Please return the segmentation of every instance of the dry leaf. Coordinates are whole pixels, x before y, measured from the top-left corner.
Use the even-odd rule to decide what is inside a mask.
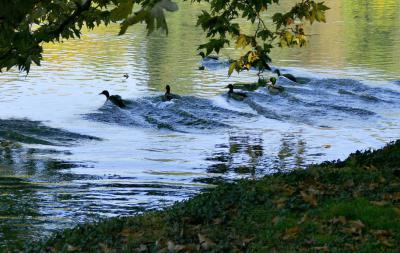
[[[377,169],[374,165],[371,165],[363,167],[368,171],[377,171]]]
[[[222,224],[223,222],[221,218],[217,218],[213,220],[212,223],[216,225]]]
[[[338,218],[342,224],[345,224],[347,221],[346,217],[342,216],[339,216]]]
[[[344,216],[341,216],[337,217],[332,218],[334,219],[329,220],[330,223],[335,225],[336,224],[340,223],[342,224],[346,224],[346,218]]]
[[[274,200],[273,203],[279,208],[283,208],[285,206],[287,199],[285,198],[281,198],[277,200]]]
[[[378,187],[380,186],[376,183],[370,183],[368,186],[369,190],[373,190],[377,188]]]
[[[290,196],[294,194],[296,190],[294,189],[296,188],[294,188],[289,185],[285,184],[282,189],[282,190],[288,194],[288,196]]]
[[[362,229],[366,226],[361,222],[363,221],[358,220],[354,220],[356,221],[351,221],[349,222],[351,226],[352,226],[358,229]]]
[[[314,250],[319,251],[325,252],[329,252],[329,249],[327,245],[325,244],[324,246],[314,247],[313,248]]]
[[[344,246],[350,249],[350,250],[355,251],[356,250],[356,246],[352,244],[348,243],[343,244],[346,245]]]
[[[388,204],[388,202],[386,201],[370,201],[370,203],[378,206],[384,206]]]
[[[346,181],[345,180],[344,185],[346,187],[353,187],[355,184],[353,180],[351,179],[350,179]]]
[[[207,250],[213,247],[214,245],[215,247],[215,243],[209,239],[205,236],[199,233],[198,235],[200,246],[206,250]]]
[[[386,179],[384,177],[380,176],[379,179],[380,184],[381,183],[385,183],[386,181]]]
[[[300,232],[300,228],[297,226],[295,227],[293,227],[286,230],[284,236],[283,235],[283,240],[287,240],[291,238],[296,237],[299,232]]]
[[[358,236],[362,234],[362,229],[366,226],[359,220],[355,220],[357,221],[349,221],[349,223],[350,227],[342,229],[344,230],[342,231],[350,235],[354,236]]]
[[[396,201],[399,200],[400,200],[400,192],[396,192],[392,194],[392,199]]]
[[[146,245],[142,244],[141,244],[137,250],[139,252],[147,252],[147,250],[148,250]]]
[[[67,251],[70,252],[76,251],[80,251],[80,247],[75,246],[68,244],[67,247]]]
[[[387,247],[393,247],[394,245],[387,240],[385,239],[378,239],[381,244]]]
[[[271,221],[273,225],[276,225],[281,219],[281,217],[277,216],[276,216],[271,220],[273,221]]]
[[[308,216],[306,213],[300,220],[297,224],[301,224],[308,220]]]
[[[167,246],[168,250],[171,251],[175,251],[175,245],[172,241],[168,241]]]
[[[393,234],[390,231],[386,230],[372,230],[372,233],[376,236],[381,236],[385,237],[390,236]]]
[[[300,193],[304,201],[308,203],[312,206],[315,207],[317,206],[317,202],[316,195],[312,194],[307,194],[306,192],[302,191]]]
[[[101,248],[103,253],[116,253],[116,251],[110,248],[105,244],[101,243],[99,243],[100,248]]]

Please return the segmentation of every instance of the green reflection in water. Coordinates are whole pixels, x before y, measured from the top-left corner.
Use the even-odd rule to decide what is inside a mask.
[[[126,81],[126,87],[117,86],[119,90],[131,90],[135,89],[132,83],[155,90],[163,92],[166,84],[171,84],[175,93],[188,94],[216,94],[221,92],[221,81],[229,81],[226,75],[227,70],[223,69],[219,71],[198,71],[200,58],[197,54],[196,47],[206,39],[200,28],[195,26],[196,21],[195,17],[204,6],[186,3],[180,3],[180,12],[167,14],[170,29],[169,37],[157,32],[147,37],[144,28],[141,24],[130,28],[126,36],[117,36],[119,26],[101,27],[87,33],[82,40],[76,40],[66,41],[62,44],[46,45],[46,61],[50,63],[57,63],[53,70],[62,72],[80,69],[82,78],[87,79],[117,80],[121,82],[123,73],[128,72],[133,80]],[[312,34],[308,46],[300,49],[275,48],[272,57],[275,65],[307,68],[317,71],[324,69],[329,69],[339,74],[347,70],[350,74],[358,75],[352,68],[360,68],[367,71],[363,76],[372,79],[383,78],[393,80],[400,80],[400,64],[397,59],[400,54],[400,2],[395,0],[383,1],[346,1],[329,1],[328,24],[316,24],[308,28],[307,32]],[[241,52],[228,47],[221,53],[226,57],[237,57]],[[270,10],[287,10],[294,1],[287,1],[277,8]],[[241,26],[249,30],[252,26],[242,21]],[[247,74],[243,73],[240,77],[246,79]]]

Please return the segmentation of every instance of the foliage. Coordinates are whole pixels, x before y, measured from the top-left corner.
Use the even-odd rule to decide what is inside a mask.
[[[168,32],[164,11],[177,11],[178,5],[170,0],[56,0],[34,0],[30,1],[16,0],[12,1],[0,0],[0,71],[17,66],[19,70],[29,72],[32,62],[39,66],[42,59],[43,43],[50,42],[59,42],[65,39],[80,38],[83,26],[91,29],[102,24],[106,25],[112,22],[120,23],[120,35],[124,34],[129,26],[144,22],[149,33],[159,28]],[[199,15],[197,24],[203,28],[210,41],[199,46],[199,50],[204,50],[206,56],[213,52],[219,53],[220,49],[225,47],[233,37],[237,48],[252,48],[229,66],[229,76],[234,71],[248,70],[252,67],[256,67],[260,72],[269,68],[268,64],[271,60],[269,54],[273,46],[273,41],[277,38],[279,46],[303,46],[306,42],[306,37],[303,27],[303,22],[325,22],[325,12],[328,8],[321,2],[316,2],[312,0],[304,0],[294,5],[292,9],[286,13],[275,13],[272,18],[275,29],[269,28],[266,24],[266,13],[272,4],[279,4],[279,0],[254,0],[248,1],[228,0],[192,0],[192,2],[209,2],[209,10],[205,10]],[[254,34],[244,34],[238,23],[237,18],[245,18],[257,27]]]
[[[210,39],[207,43],[200,45],[199,50],[204,49],[208,56],[213,50],[217,53],[226,45],[230,43],[229,36],[236,39],[235,44],[236,48],[251,48],[244,55],[230,65],[228,73],[230,76],[235,69],[238,72],[254,67],[259,70],[259,74],[266,69],[270,70],[269,64],[271,60],[269,56],[275,40],[278,40],[278,46],[283,47],[304,46],[307,40],[303,25],[307,21],[312,24],[316,21],[319,22],[325,22],[325,11],[329,9],[323,2],[317,2],[310,0],[303,0],[293,6],[291,10],[285,13],[275,13],[272,17],[273,28],[268,26],[266,20],[266,14],[272,5],[279,4],[279,0],[261,0],[243,1],[231,0],[227,1],[223,0],[206,1],[210,3],[210,11],[204,11],[198,18],[198,23],[207,34]],[[257,26],[253,34],[247,34],[243,33],[237,21],[238,17],[246,20]],[[202,0],[195,0],[199,2]]]
[[[400,175],[399,171],[400,161],[400,140],[377,151],[357,152],[342,162],[325,163],[289,173],[271,175],[259,180],[242,180],[233,184],[223,184],[214,189],[165,210],[145,214],[133,217],[115,218],[93,224],[84,225],[58,233],[42,243],[29,243],[23,251],[28,252],[398,252],[397,243],[400,239]]]
[[[121,22],[121,35],[125,32],[128,26],[141,22],[145,22],[150,33],[156,28],[161,28],[167,31],[167,25],[165,21],[164,10],[173,11],[177,10],[177,5],[168,0],[66,0],[62,1],[46,0],[34,0],[30,1],[18,0],[12,1],[4,0],[0,0],[0,70],[4,69],[8,70],[14,66],[18,66],[19,70],[29,72],[32,62],[39,66],[42,59],[43,48],[42,44],[48,42],[59,42],[65,39],[76,38],[80,38],[83,26],[92,29],[102,24],[107,25],[111,22]],[[135,4],[141,7],[137,12],[132,13]]]

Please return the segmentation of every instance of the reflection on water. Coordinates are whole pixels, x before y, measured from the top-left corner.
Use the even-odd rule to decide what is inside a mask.
[[[83,39],[45,46],[45,60],[41,68],[33,68],[29,76],[15,72],[1,73],[0,78],[0,229],[0,244],[12,244],[44,235],[59,229],[102,217],[133,214],[146,209],[158,208],[191,196],[208,185],[203,183],[247,177],[258,177],[267,173],[302,168],[308,164],[345,157],[354,150],[380,146],[391,140],[399,138],[400,120],[400,64],[398,60],[400,53],[400,2],[395,0],[383,1],[329,1],[328,23],[315,25],[307,31],[313,35],[306,49],[276,49],[273,54],[274,63],[284,72],[289,72],[304,80],[300,85],[281,78],[277,81],[287,91],[273,96],[265,88],[250,93],[243,103],[227,99],[225,87],[228,83],[254,81],[256,75],[252,70],[227,78],[227,59],[241,54],[230,48],[223,50],[222,61],[204,62],[205,70],[199,71],[200,57],[196,55],[197,45],[205,40],[193,17],[202,9],[183,2],[180,12],[168,13],[170,32],[168,38],[158,32],[146,38],[143,26],[137,26],[128,31],[127,35],[118,37],[118,26],[102,27],[86,34]],[[125,110],[106,103],[98,93],[106,88],[113,94],[119,94],[130,103]],[[166,84],[170,84],[173,92],[182,95],[182,99],[164,103],[159,100]],[[288,0],[279,7],[285,9],[291,4]],[[243,26],[252,29],[249,24],[242,22]]]

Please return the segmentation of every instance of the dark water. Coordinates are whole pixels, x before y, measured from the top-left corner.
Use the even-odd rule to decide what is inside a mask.
[[[186,15],[195,16],[201,8],[182,4],[180,12],[169,15],[170,33],[168,38],[158,33],[146,38],[143,26],[134,27],[126,36],[116,37],[118,27],[101,28],[89,33],[81,40],[46,46],[45,62],[42,67],[33,69],[28,77],[13,71],[0,74],[0,245],[7,245],[42,238],[52,232],[82,222],[120,215],[131,215],[144,210],[162,207],[194,195],[205,187],[212,187],[209,183],[246,177],[257,177],[278,171],[285,171],[312,163],[341,158],[358,149],[375,148],[400,137],[400,25],[400,2],[393,1],[329,1],[328,23],[314,26],[308,30],[313,35],[306,49],[277,49],[273,52],[274,66],[301,78],[301,85],[282,78],[277,82],[285,88],[284,94],[272,95],[264,88],[247,93],[248,98],[241,102],[228,99],[224,87],[231,82],[256,80],[253,70],[227,79],[227,59],[241,53],[229,48],[224,50],[222,60],[201,62],[196,53],[196,47],[204,38],[200,30],[192,27],[196,20],[188,20]],[[123,97],[128,105],[124,110],[114,106],[97,94],[104,89]],[[171,84],[173,92],[181,95],[181,99],[163,103],[160,98],[166,84]],[[200,63],[207,68],[203,71],[197,70]],[[241,22],[243,26],[252,29],[247,23]],[[123,77],[124,73],[130,74],[128,80]]]

